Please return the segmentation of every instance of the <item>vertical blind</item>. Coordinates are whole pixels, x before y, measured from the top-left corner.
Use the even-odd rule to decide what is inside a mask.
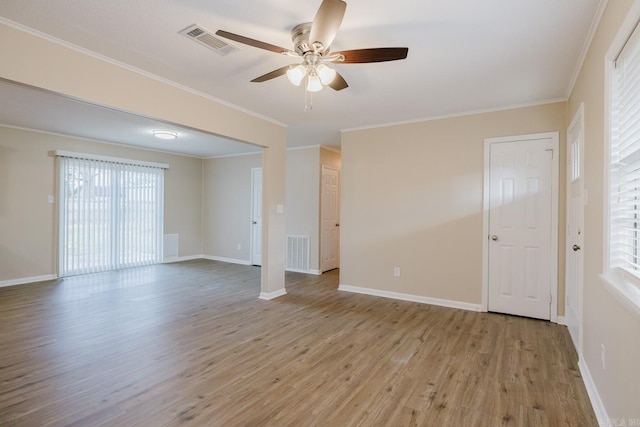
[[[162,256],[163,212],[163,194],[164,172],[163,168],[100,160],[60,156],[60,268],[62,276],[76,275],[150,264],[161,262]]]
[[[611,182],[610,241],[610,266],[623,268],[636,271],[640,270],[640,32],[637,27],[616,60],[613,75],[611,114]]]

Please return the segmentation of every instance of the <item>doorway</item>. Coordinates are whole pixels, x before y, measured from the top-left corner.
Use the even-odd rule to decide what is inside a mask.
[[[323,165],[321,176],[321,234],[320,238],[321,258],[321,271],[323,272],[339,268],[339,248],[340,234],[339,230],[340,200],[340,171]]]
[[[559,133],[555,132],[485,139],[484,211],[484,261],[483,306],[484,310],[548,320],[557,321],[557,274]]]

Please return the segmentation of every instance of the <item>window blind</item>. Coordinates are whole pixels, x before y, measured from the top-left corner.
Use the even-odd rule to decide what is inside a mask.
[[[613,72],[611,115],[611,181],[610,242],[610,266],[639,271],[640,267],[640,31],[636,28],[618,57]]]
[[[62,155],[60,161],[60,270],[62,276],[77,275],[162,262],[162,253],[164,172],[162,168],[156,167],[66,156]]]

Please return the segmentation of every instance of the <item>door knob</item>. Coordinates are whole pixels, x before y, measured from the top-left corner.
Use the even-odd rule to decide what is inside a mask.
[[[573,251],[577,251],[581,249],[581,247],[579,245],[575,244],[572,247]]]
[[[491,238],[491,240],[496,241],[498,240],[498,236],[496,235],[492,235]]]
[[[257,224],[257,221],[252,221],[252,224],[255,224],[253,225]]]

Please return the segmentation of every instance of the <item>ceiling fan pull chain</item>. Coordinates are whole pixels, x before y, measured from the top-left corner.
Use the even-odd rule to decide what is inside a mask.
[[[305,106],[304,110],[305,112],[309,111],[313,109],[313,94],[307,90],[305,88]]]

